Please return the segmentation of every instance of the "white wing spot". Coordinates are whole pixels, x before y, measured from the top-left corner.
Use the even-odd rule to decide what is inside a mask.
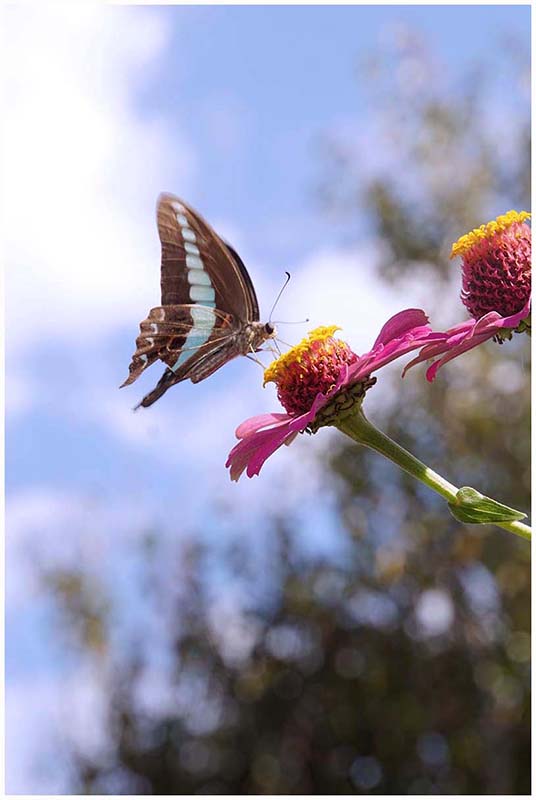
[[[176,213],[184,213],[185,209],[184,209],[183,205],[176,201],[172,201],[170,204],[173,209]]]
[[[212,286],[210,278],[208,274],[205,270],[201,269],[188,269],[188,280],[190,285],[206,286],[210,287]]]
[[[178,213],[176,215],[177,222],[182,226],[188,226],[188,221],[187,217],[182,214]]]
[[[190,297],[192,301],[197,302],[215,302],[215,290],[211,286],[193,285],[190,288]]]
[[[183,238],[185,241],[195,243],[196,239],[195,233],[189,228],[185,226],[186,227],[182,227],[182,232]]]
[[[200,270],[204,270],[204,266],[203,262],[199,257],[192,255],[186,254],[186,266],[190,269]]]
[[[197,245],[193,244],[189,242],[185,242],[184,244],[184,248],[186,252],[186,253],[198,256],[200,256],[200,251]]]

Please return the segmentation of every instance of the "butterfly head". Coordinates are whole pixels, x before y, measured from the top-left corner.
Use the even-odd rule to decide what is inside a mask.
[[[244,330],[242,336],[242,344],[241,351],[245,354],[260,350],[266,340],[274,338],[277,334],[277,330],[273,323],[252,322],[247,325]]]

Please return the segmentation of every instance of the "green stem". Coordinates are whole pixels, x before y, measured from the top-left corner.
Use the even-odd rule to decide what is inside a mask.
[[[389,459],[451,503],[455,503],[457,499],[458,488],[443,478],[379,430],[368,421],[361,410],[336,422],[336,427],[355,441],[374,450]],[[531,528],[523,523],[516,521],[511,522],[495,522],[498,526],[510,532],[529,540],[531,539]]]

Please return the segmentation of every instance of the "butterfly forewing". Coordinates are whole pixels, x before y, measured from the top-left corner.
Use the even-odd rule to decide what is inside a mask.
[[[172,194],[162,194],[159,198],[157,208],[157,220],[162,249],[161,276],[162,304],[215,303],[215,307],[232,313],[239,321],[259,321],[259,309],[253,285],[245,267],[234,250],[224,243],[208,223],[182,200]]]

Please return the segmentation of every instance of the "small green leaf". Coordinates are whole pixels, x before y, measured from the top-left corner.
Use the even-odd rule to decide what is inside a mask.
[[[478,492],[470,487],[463,487],[458,490],[455,503],[448,503],[449,509],[454,517],[461,522],[473,524],[480,524],[517,521],[524,519],[527,515],[498,502]]]

